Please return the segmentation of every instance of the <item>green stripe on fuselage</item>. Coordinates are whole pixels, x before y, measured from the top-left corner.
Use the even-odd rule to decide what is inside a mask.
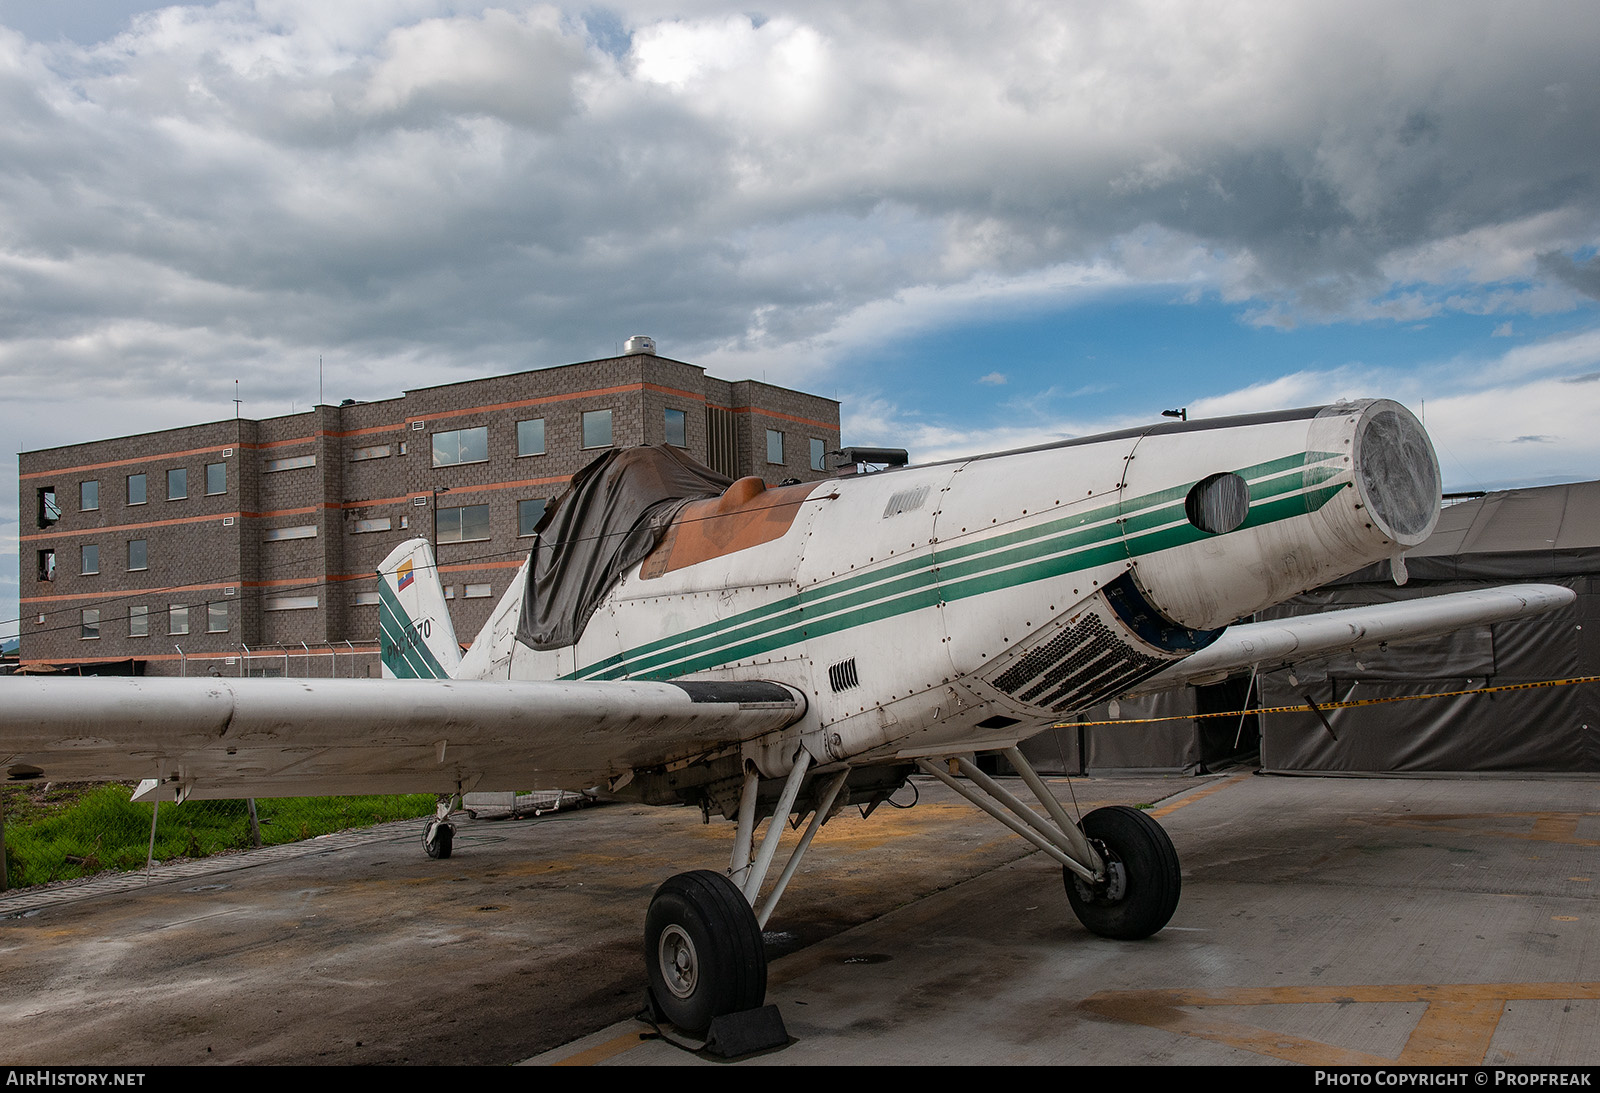
[[[949,601],[1055,577],[1129,557],[1193,543],[1210,537],[1189,523],[1183,508],[1191,483],[1103,506],[1086,512],[921,553],[864,573],[842,576],[719,621],[649,642],[593,663],[564,678],[672,678],[779,649],[795,642]],[[1255,527],[1319,509],[1342,485],[1305,489],[1339,473],[1338,468],[1315,465],[1337,457],[1337,453],[1300,453],[1236,471],[1250,483],[1251,505],[1242,528]]]
[[[391,589],[388,581],[385,577],[379,582],[380,652],[382,662],[397,678],[414,678],[437,679],[447,678],[448,674],[425,644],[424,635],[418,632],[415,621],[411,620]]]

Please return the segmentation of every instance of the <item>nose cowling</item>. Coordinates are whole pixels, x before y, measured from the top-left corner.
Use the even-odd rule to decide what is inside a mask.
[[[1128,537],[1133,579],[1150,604],[1177,625],[1208,631],[1425,541],[1437,522],[1440,503],[1438,462],[1424,428],[1403,406],[1388,400],[1365,400],[1325,407],[1309,416],[1217,431],[1152,434],[1141,439],[1129,464],[1128,495],[1137,495],[1140,474],[1167,474],[1184,465],[1189,486],[1180,523],[1166,548],[1141,552],[1143,541]]]

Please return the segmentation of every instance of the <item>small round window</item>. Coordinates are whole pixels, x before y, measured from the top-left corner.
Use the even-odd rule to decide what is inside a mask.
[[[1190,523],[1198,529],[1211,534],[1227,533],[1239,527],[1245,520],[1249,504],[1249,491],[1246,481],[1234,473],[1220,473],[1204,478],[1189,491],[1185,501],[1185,513]]]

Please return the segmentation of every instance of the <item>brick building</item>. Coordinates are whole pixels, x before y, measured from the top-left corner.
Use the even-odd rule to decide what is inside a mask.
[[[649,339],[632,339],[624,356],[409,391],[396,399],[331,406],[264,420],[231,420],[24,453],[20,457],[21,569],[21,657],[24,667],[173,674],[376,675],[377,565],[398,542],[421,535],[434,541],[457,635],[470,642],[524,560],[533,525],[570,476],[606,448],[669,442],[730,477],[758,475],[770,483],[827,477],[825,453],[840,448],[838,402],[754,381],[719,381],[697,366],[657,356]]]

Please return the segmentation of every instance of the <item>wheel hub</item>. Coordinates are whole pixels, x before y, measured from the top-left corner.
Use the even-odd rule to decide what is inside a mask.
[[[1116,857],[1100,840],[1091,840],[1093,847],[1100,855],[1104,864],[1105,879],[1097,883],[1086,881],[1078,877],[1073,878],[1080,897],[1087,903],[1113,904],[1121,900],[1127,894],[1128,876],[1126,867],[1120,858]]]
[[[661,933],[658,950],[659,965],[665,986],[678,998],[688,998],[694,993],[698,980],[698,963],[696,951],[692,940],[683,928],[674,924],[666,927]]]

